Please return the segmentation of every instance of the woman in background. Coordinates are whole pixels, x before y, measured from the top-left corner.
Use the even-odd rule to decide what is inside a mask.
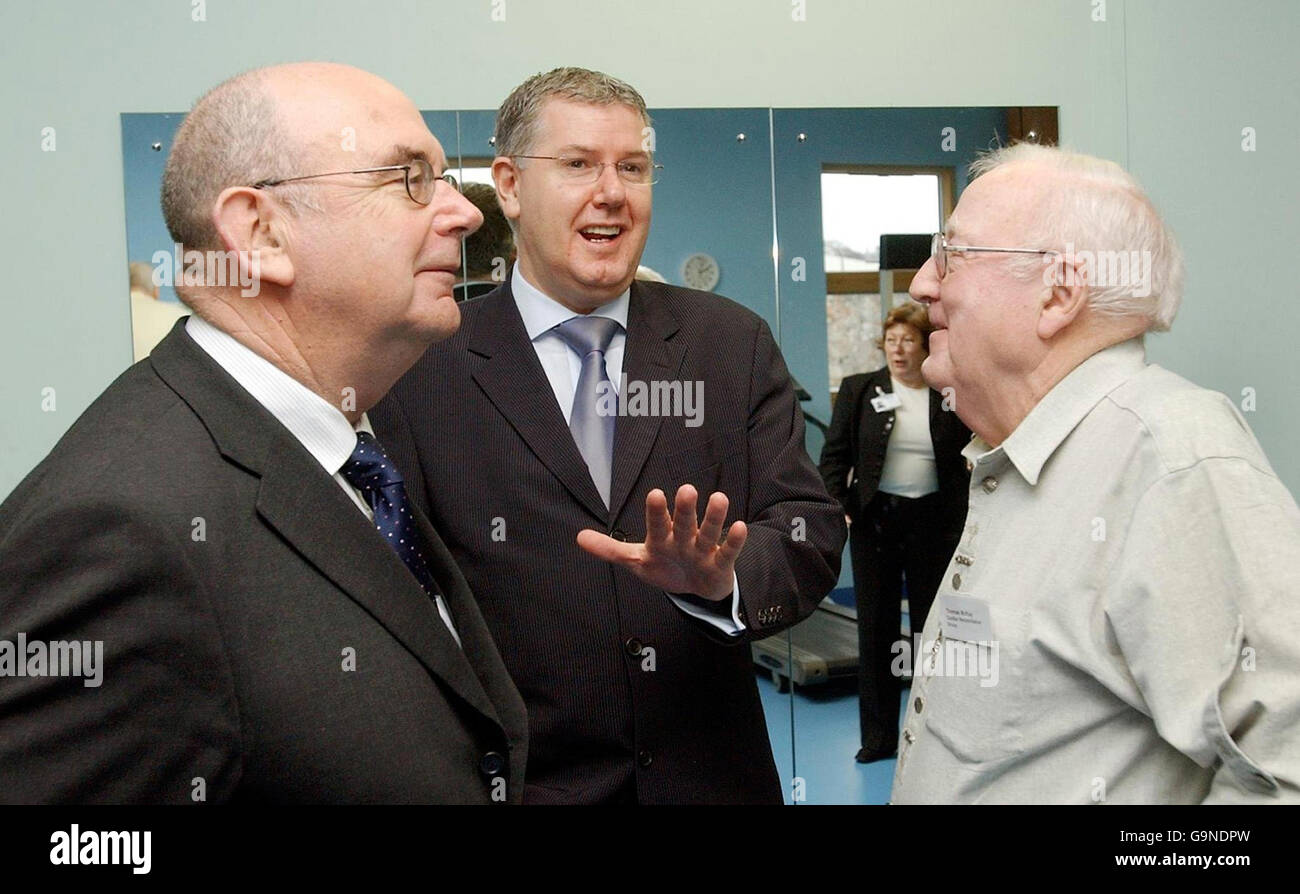
[[[943,573],[960,538],[966,512],[969,475],[961,452],[971,435],[953,411],[943,409],[943,396],[928,387],[921,375],[921,364],[928,354],[928,336],[933,329],[924,306],[908,303],[889,312],[880,342],[888,364],[878,371],[845,377],[840,386],[819,467],[829,493],[840,501],[850,523],[850,547],[856,594],[860,657],[860,748],[856,760],[865,763],[896,755],[902,678],[890,672],[898,653],[891,648],[901,637],[901,601],[905,579],[912,633],[921,633]]]

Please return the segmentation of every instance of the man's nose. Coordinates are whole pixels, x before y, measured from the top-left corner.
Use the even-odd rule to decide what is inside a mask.
[[[446,190],[439,185],[436,189],[444,194],[440,202],[435,198],[434,226],[440,232],[464,237],[476,231],[482,224],[484,219],[481,211],[456,188],[450,184],[446,184]]]
[[[909,287],[909,295],[915,300],[924,304],[928,304],[938,299],[939,286],[940,282],[938,275],[935,259],[931,256],[914,276]]]
[[[600,170],[597,177],[595,198],[598,204],[619,204],[624,200],[626,192],[625,184],[618,174],[616,165],[612,163],[606,163]]]

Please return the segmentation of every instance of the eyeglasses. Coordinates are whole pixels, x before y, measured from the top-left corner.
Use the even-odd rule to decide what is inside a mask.
[[[937,271],[940,279],[945,278],[947,271],[947,256],[949,252],[982,252],[1039,254],[1044,255],[1060,253],[1054,250],[1045,250],[1025,248],[1009,248],[957,245],[949,245],[942,233],[935,233],[932,238],[931,255],[935,262]]]
[[[656,184],[664,165],[651,163],[648,159],[632,159],[615,162],[594,162],[580,156],[514,155],[510,157],[553,161],[562,179],[573,183],[590,184],[598,181],[607,165],[613,166],[620,179],[630,185],[643,186]]]
[[[459,184],[454,176],[448,173],[435,178],[433,166],[425,159],[418,158],[405,165],[394,165],[348,171],[341,171],[285,178],[265,179],[252,184],[252,188],[259,189],[276,186],[287,183],[330,176],[400,171],[404,172],[404,184],[409,197],[418,204],[427,205],[432,201],[438,180],[444,181],[459,191]]]

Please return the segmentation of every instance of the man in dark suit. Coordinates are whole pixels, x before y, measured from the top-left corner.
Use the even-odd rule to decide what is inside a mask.
[[[633,280],[649,228],[654,170],[644,101],[630,86],[597,72],[569,68],[531,78],[513,92],[498,113],[493,171],[503,210],[515,226],[519,261],[503,288],[462,305],[464,324],[457,337],[429,351],[374,412],[375,423],[407,477],[424,482],[416,499],[426,506],[470,583],[529,711],[531,748],[525,802],[602,803],[780,802],[781,794],[747,645],[807,616],[835,583],[845,534],[840,508],[827,494],[804,448],[804,428],[786,368],[768,327],[756,315],[717,295]],[[696,504],[708,494],[702,523]]]
[[[899,648],[903,586],[905,578],[911,630],[919,634],[930,610],[943,573],[960,538],[966,513],[969,477],[961,452],[971,434],[939,392],[929,388],[920,374],[932,328],[923,306],[910,302],[889,312],[879,344],[886,354],[887,366],[873,372],[847,376],[841,382],[818,468],[830,494],[840,502],[851,522],[849,535],[858,613],[861,747],[856,759],[864,764],[896,755],[902,682]],[[913,643],[903,643],[913,666],[920,658]]]
[[[114,381],[0,508],[0,646],[24,641],[23,671],[0,676],[0,802],[519,802],[526,755],[526,715],[463,578],[428,520],[414,509],[371,433],[365,412],[432,342],[454,332],[460,316],[452,296],[462,236],[477,226],[479,215],[440,175],[447,161],[408,98],[376,76],[342,65],[300,64],[247,72],[201,98],[180,128],[164,174],[163,209],[173,238],[205,262],[176,286],[197,314],[178,323],[150,356]],[[83,645],[98,667],[35,664],[36,654]],[[339,133],[358,121],[355,146],[341,145]]]

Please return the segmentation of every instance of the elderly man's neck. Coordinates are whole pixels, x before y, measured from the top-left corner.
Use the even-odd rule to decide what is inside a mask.
[[[239,298],[228,300],[210,297],[195,304],[195,311],[208,322],[220,329],[340,410],[354,427],[364,412],[377,403],[429,346],[423,343],[358,345],[355,332],[319,331],[300,328],[283,304],[270,300]],[[305,314],[305,323],[311,324],[314,315]]]
[[[987,411],[976,413],[973,421],[962,420],[990,446],[997,446],[1007,439],[1040,401],[1073,370],[1094,354],[1144,333],[1148,327],[1148,321],[1134,318],[1103,318],[1092,318],[1087,324],[1077,323],[1061,332],[1051,342],[1046,343],[1037,361],[1021,375],[1008,377],[1005,381],[987,383],[984,395]]]

